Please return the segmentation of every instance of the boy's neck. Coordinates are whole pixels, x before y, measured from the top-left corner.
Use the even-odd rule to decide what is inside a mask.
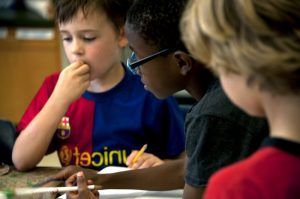
[[[199,68],[197,68],[192,71],[191,70],[190,76],[188,79],[188,81],[186,89],[190,94],[194,98],[198,101],[202,100],[201,99],[207,91],[209,87],[215,80],[215,79],[211,72],[204,68],[200,68],[200,67],[204,67],[202,66],[194,66]]]
[[[105,77],[97,78],[91,81],[90,84],[90,85],[87,90],[94,93],[99,93],[107,91],[111,89],[117,85],[123,78],[125,74],[125,71],[121,63],[120,64],[113,68],[113,70],[109,71],[106,75]]]
[[[286,96],[282,97],[266,96],[268,97],[263,97],[264,102],[264,107],[265,111],[270,127],[270,137],[277,137],[281,138],[295,142],[300,143],[300,124],[299,120],[300,104],[300,97],[290,97]]]

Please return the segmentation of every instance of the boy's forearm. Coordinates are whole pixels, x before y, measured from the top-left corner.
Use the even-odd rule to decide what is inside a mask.
[[[61,119],[65,113],[68,107],[67,105],[58,103],[54,100],[50,98],[43,108],[29,124],[20,134],[16,141],[13,151],[13,160],[15,167],[19,170],[27,170],[32,168],[38,164],[45,154],[53,137],[53,135]]]
[[[175,161],[170,161],[162,165],[145,169],[140,169],[110,174],[103,174],[99,175],[95,182],[97,185],[101,185],[104,189],[133,189],[156,190],[162,190],[179,189],[184,187],[184,160],[173,160]]]

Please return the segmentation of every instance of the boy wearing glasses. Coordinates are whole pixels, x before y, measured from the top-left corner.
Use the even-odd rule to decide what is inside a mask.
[[[130,188],[160,190],[184,188],[184,198],[200,198],[211,175],[222,167],[242,159],[254,152],[259,146],[262,140],[267,134],[268,130],[265,121],[257,118],[253,118],[248,116],[230,102],[222,90],[218,82],[214,77],[205,67],[190,56],[180,38],[179,25],[180,16],[188,0],[137,0],[130,9],[127,18],[125,28],[130,47],[134,52],[127,62],[129,67],[140,75],[146,89],[150,91],[158,98],[165,98],[182,89],[187,90],[198,102],[187,115],[185,124],[186,136],[186,148],[187,156],[186,161],[173,161],[156,167],[107,175],[97,175],[94,171],[84,170],[85,177],[92,180],[95,184],[100,185],[104,188]],[[54,178],[58,179],[64,179],[80,169],[75,167],[64,170]],[[69,178],[68,183],[72,184],[76,179],[76,174]]]
[[[35,167],[47,152],[57,150],[60,162],[63,166],[76,165],[98,170],[111,165],[126,166],[126,162],[132,168],[142,168],[154,166],[161,164],[167,159],[175,159],[180,157],[184,150],[183,117],[174,99],[158,100],[150,92],[145,91],[139,76],[132,74],[121,62],[122,49],[127,45],[127,39],[124,34],[124,25],[127,11],[131,4],[131,0],[57,0],[56,5],[56,14],[64,49],[71,64],[60,73],[54,74],[46,78],[43,84],[26,111],[19,124],[17,129],[20,133],[14,146],[13,159],[16,168],[20,170],[27,170]],[[148,147],[146,151],[135,164],[131,165],[127,160],[127,156],[134,150],[140,149],[146,143]]]

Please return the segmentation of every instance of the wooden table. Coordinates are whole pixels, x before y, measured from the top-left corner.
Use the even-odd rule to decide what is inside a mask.
[[[13,166],[9,166],[9,172],[1,176],[0,177],[0,191],[13,190],[16,188],[31,187],[36,184],[42,181],[46,178],[53,175],[58,172],[61,168],[57,167],[37,167],[29,171],[25,172],[21,172],[16,170]],[[25,196],[19,197],[15,197],[15,199],[20,198],[25,199],[49,199],[56,198],[56,194],[53,194],[49,193],[47,194],[37,194],[24,197]]]

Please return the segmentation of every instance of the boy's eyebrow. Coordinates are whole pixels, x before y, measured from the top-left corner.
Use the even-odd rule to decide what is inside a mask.
[[[68,33],[68,31],[64,30],[59,30],[60,33]]]
[[[77,33],[81,33],[92,32],[97,32],[97,30],[93,29],[85,29],[77,31]],[[58,31],[61,33],[69,33],[69,31],[67,30],[62,30],[64,29]]]

